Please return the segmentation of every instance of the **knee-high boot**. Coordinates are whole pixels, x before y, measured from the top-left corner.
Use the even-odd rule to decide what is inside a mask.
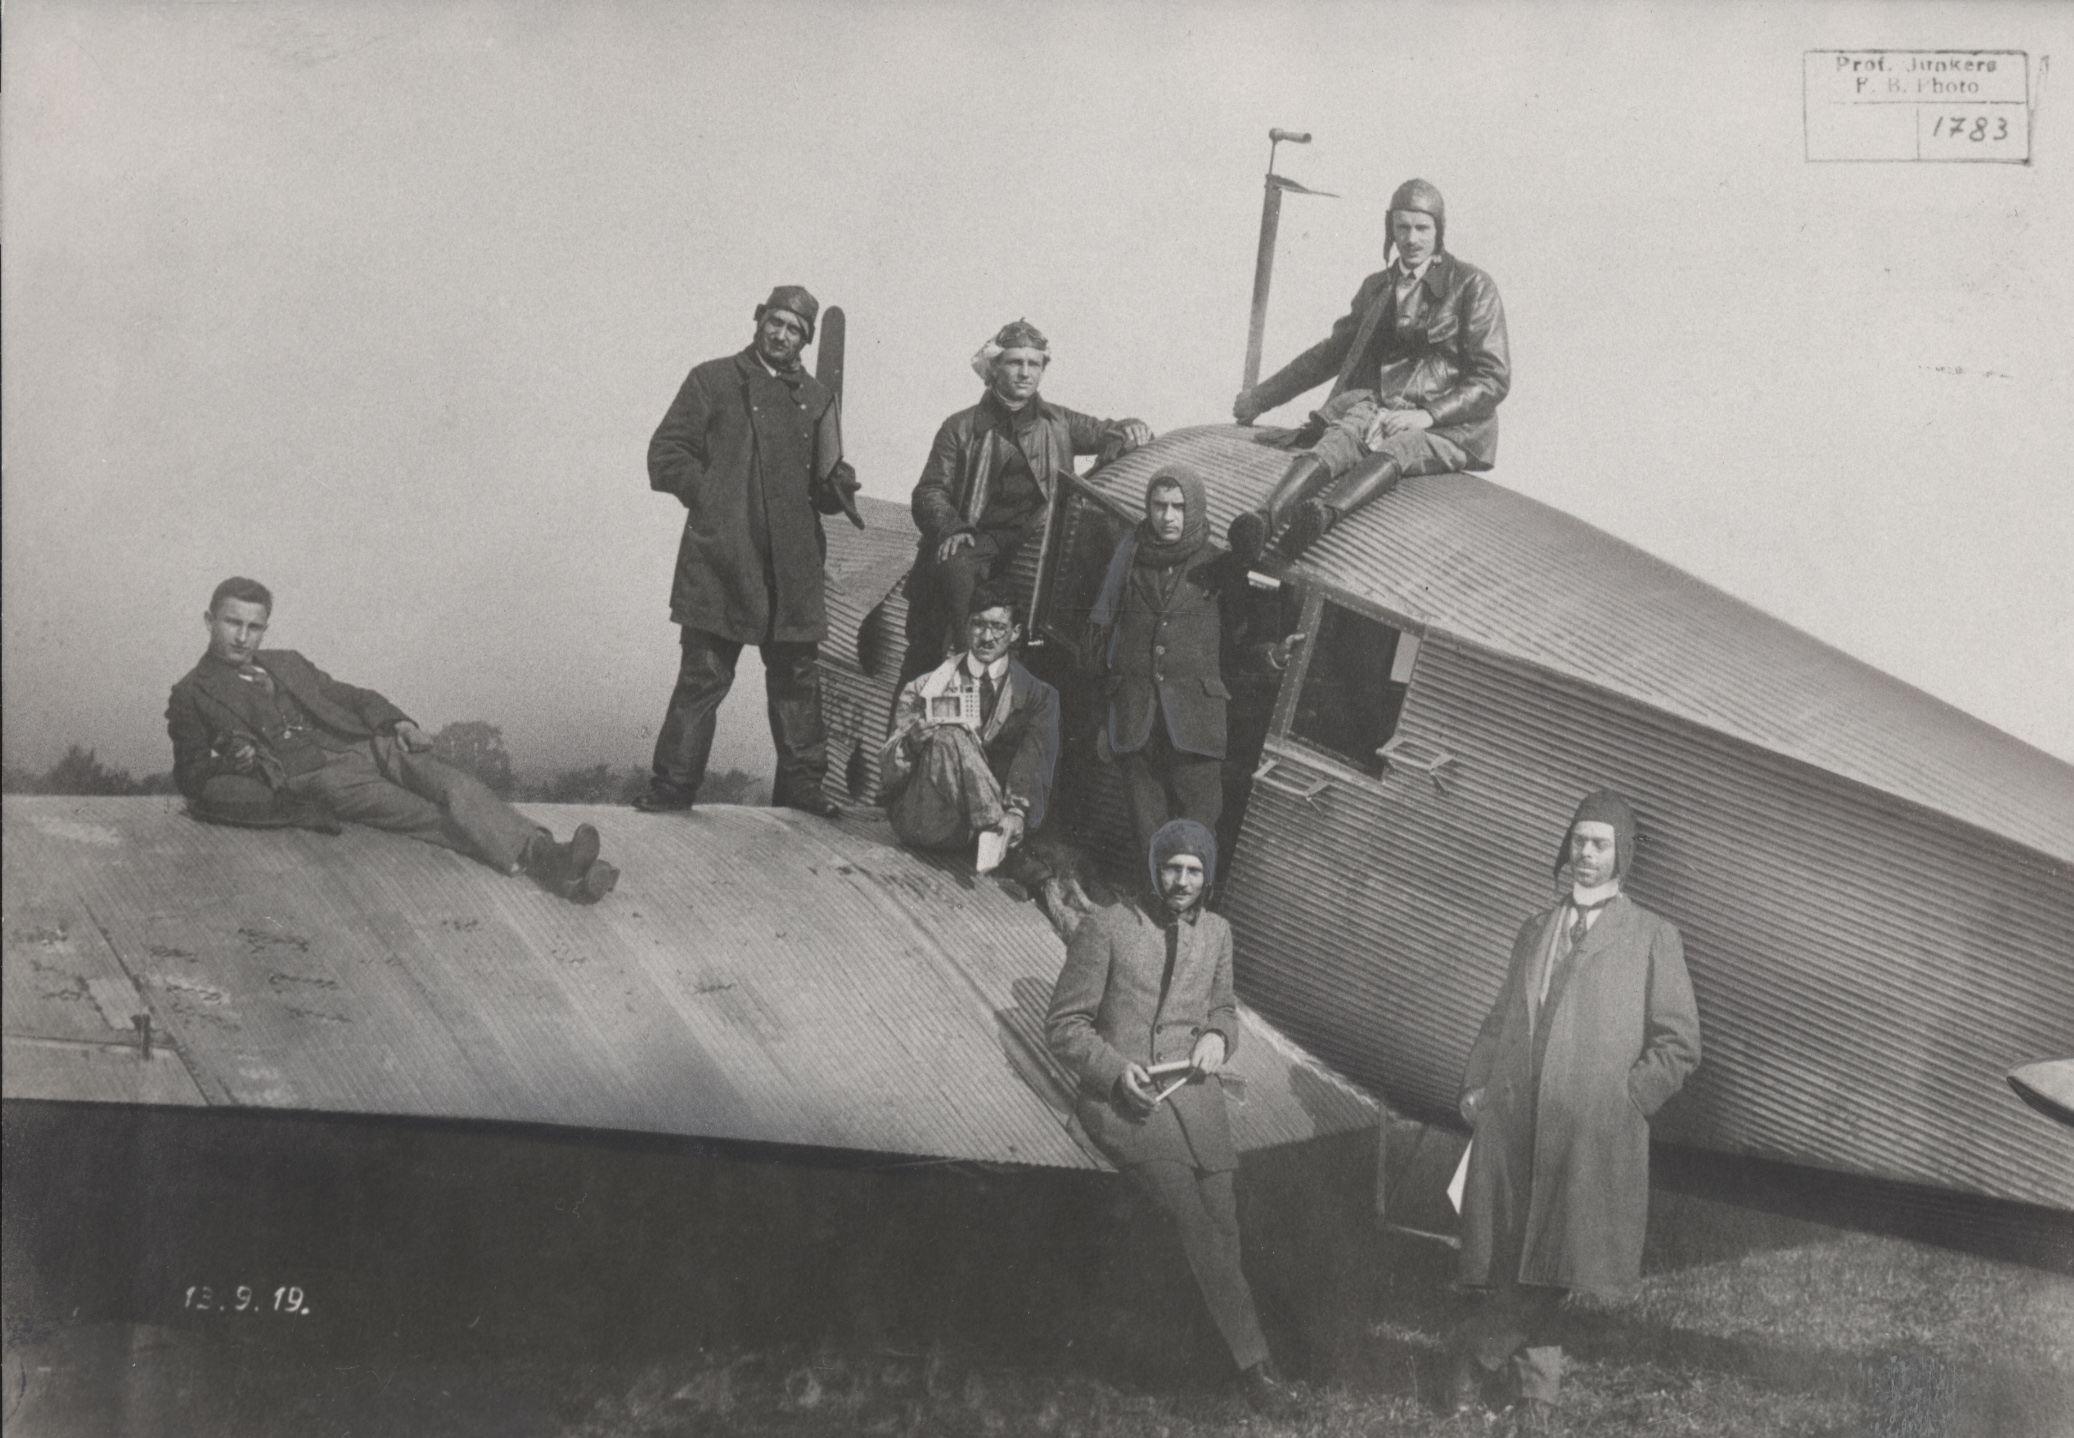
[[[1362,462],[1320,498],[1307,498],[1300,502],[1284,540],[1284,553],[1292,559],[1318,541],[1339,521],[1359,507],[1395,487],[1401,476],[1400,466],[1392,455],[1375,455]]]
[[[1235,517],[1228,529],[1227,539],[1231,551],[1241,564],[1256,562],[1278,528],[1306,498],[1329,482],[1330,475],[1324,462],[1317,455],[1306,452],[1297,457],[1273,490],[1264,508],[1244,512]]]

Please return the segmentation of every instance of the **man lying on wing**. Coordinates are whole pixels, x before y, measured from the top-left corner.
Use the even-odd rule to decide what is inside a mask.
[[[1023,634],[1018,606],[1005,587],[983,586],[972,597],[966,648],[904,686],[896,702],[894,726],[882,767],[889,822],[902,842],[915,848],[956,849],[979,843],[978,868],[989,871],[1043,822],[1059,749],[1059,693],[1032,675],[1011,657]]]
[[[590,825],[579,825],[567,844],[512,809],[475,777],[430,757],[431,740],[403,712],[378,693],[337,682],[295,651],[259,648],[270,621],[272,594],[255,580],[234,577],[219,584],[203,617],[210,645],[199,663],[172,688],[167,715],[176,784],[189,801],[189,813],[206,821],[256,827],[304,826],[336,832],[341,818],[459,851],[504,873],[525,873],[550,891],[577,902],[595,902],[614,887],[619,871],[599,859],[599,835]]]

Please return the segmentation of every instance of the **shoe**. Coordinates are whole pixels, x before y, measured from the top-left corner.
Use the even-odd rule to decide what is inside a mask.
[[[639,795],[632,802],[632,807],[638,812],[654,814],[686,811],[694,806],[694,797],[692,793],[670,786],[652,782],[650,788]]]
[[[1256,562],[1264,550],[1269,536],[1269,517],[1264,511],[1253,510],[1243,512],[1234,518],[1228,529],[1227,542],[1234,559],[1241,565],[1250,566]]]
[[[842,808],[818,789],[786,801],[783,806],[824,819],[835,819],[841,816]]]
[[[557,843],[544,831],[528,847],[522,863],[525,872],[544,888],[564,898],[574,897],[575,892],[598,861],[601,843],[598,831],[590,824],[580,824],[566,843]]]
[[[1298,509],[1284,538],[1284,553],[1293,559],[1324,537],[1341,517],[1336,511],[1322,501],[1313,499],[1305,501]]]
[[[1292,1415],[1298,1406],[1296,1396],[1275,1370],[1271,1360],[1263,1360],[1241,1371],[1240,1387],[1247,1403],[1255,1412],[1267,1417],[1287,1417]]]
[[[566,897],[577,903],[593,904],[601,900],[616,887],[620,872],[614,864],[598,859],[586,869],[581,879],[576,882]]]
[[[1451,1416],[1471,1413],[1481,1409],[1481,1370],[1473,1358],[1465,1354],[1456,1357],[1451,1365],[1443,1398],[1442,1412]]]

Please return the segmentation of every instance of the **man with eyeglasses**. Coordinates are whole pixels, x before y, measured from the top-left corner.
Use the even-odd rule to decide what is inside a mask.
[[[988,873],[1043,822],[1059,748],[1059,695],[1011,657],[1023,633],[1017,603],[1005,587],[983,586],[975,593],[966,627],[966,648],[905,685],[896,702],[893,734],[887,742],[882,772],[889,819],[897,837],[909,847],[956,850],[977,844],[976,868]]]

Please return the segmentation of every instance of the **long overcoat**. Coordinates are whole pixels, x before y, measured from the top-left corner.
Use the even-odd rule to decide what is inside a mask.
[[[1551,976],[1539,1023],[1529,1023],[1528,990],[1564,906],[1530,918],[1515,940],[1507,978],[1472,1048],[1463,1083],[1464,1094],[1482,1090],[1462,1208],[1462,1280],[1473,1286],[1496,1282],[1491,1263],[1525,1232],[1518,1281],[1606,1294],[1617,1292],[1638,1278],[1648,1203],[1649,1119],[1701,1061],[1698,1017],[1677,928],[1620,895],[1607,906],[1582,942]]]
[[[1146,901],[1099,909],[1076,928],[1046,1016],[1046,1038],[1052,1051],[1080,1083],[1075,1113],[1092,1141],[1119,1166],[1171,1159],[1208,1171],[1228,1171],[1237,1166],[1221,1082],[1214,1075],[1186,1083],[1142,1120],[1129,1115],[1116,1095],[1118,1081],[1130,1061],[1146,1066],[1190,1058],[1196,1041],[1206,1030],[1223,1034],[1228,1056],[1236,1052],[1240,1028],[1232,984],[1232,932],[1223,917],[1199,909],[1193,922],[1180,921],[1173,974],[1162,995],[1168,931]]]
[[[818,642],[825,636],[824,577],[826,542],[819,516],[840,510],[840,498],[824,482],[841,457],[839,410],[834,393],[806,374],[789,383],[771,375],[749,349],[738,354],[700,364],[691,371],[651,440],[647,458],[652,489],[675,495],[687,509],[671,597],[672,621],[741,643]]]

